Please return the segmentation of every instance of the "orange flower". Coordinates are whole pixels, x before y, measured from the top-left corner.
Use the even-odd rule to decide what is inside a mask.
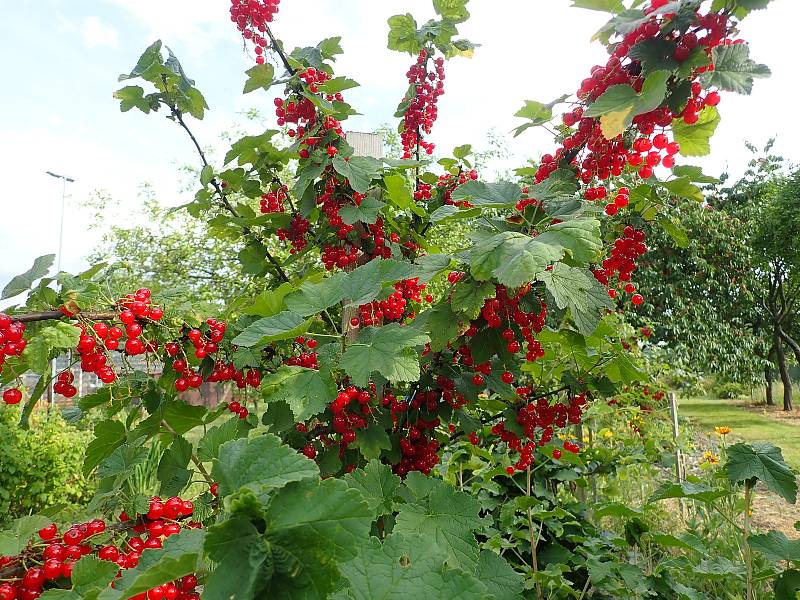
[[[732,428],[725,426],[715,426],[715,431],[718,435],[725,436],[732,432]]]

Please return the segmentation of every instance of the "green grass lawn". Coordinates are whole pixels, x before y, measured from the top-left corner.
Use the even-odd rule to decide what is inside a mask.
[[[679,417],[688,418],[705,431],[712,433],[715,426],[730,426],[733,430],[731,437],[747,441],[769,441],[782,449],[784,457],[788,463],[796,469],[800,469],[800,426],[782,422],[746,409],[738,401],[712,398],[679,398]]]

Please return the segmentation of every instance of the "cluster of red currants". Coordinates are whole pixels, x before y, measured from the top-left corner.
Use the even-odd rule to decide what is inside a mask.
[[[23,337],[26,328],[25,324],[14,320],[6,314],[0,313],[0,372],[2,372],[2,365],[4,364],[6,356],[19,356],[25,348],[27,343]]]
[[[419,278],[414,278],[400,281],[394,284],[395,291],[388,296],[386,300],[376,300],[359,306],[360,319],[354,326],[362,324],[366,326],[377,326],[385,322],[401,321],[407,316],[408,300],[419,304],[423,300],[421,294],[426,288],[425,283],[419,283]],[[428,293],[425,297],[425,301],[429,303],[433,301],[433,297]]]
[[[568,426],[581,423],[583,409],[588,400],[582,393],[570,397],[568,403],[557,402],[551,405],[547,398],[541,397],[524,405],[519,409],[514,422],[503,420],[492,427],[491,432],[507,444],[510,451],[518,453],[518,457],[513,466],[509,466],[506,470],[508,474],[527,469],[532,463],[534,450],[551,442],[556,428],[564,428]],[[580,453],[580,445],[566,439],[562,444],[563,450],[574,453]],[[558,460],[561,456],[561,449],[555,447],[552,457]]]
[[[294,342],[299,346],[299,353],[288,357],[284,360],[284,364],[291,366],[297,366],[318,370],[318,355],[314,350],[318,344],[317,340],[312,338],[299,337],[295,338]]]
[[[452,201],[452,192],[459,186],[470,180],[478,180],[478,172],[474,169],[467,171],[462,171],[457,175],[447,172],[439,176],[437,183],[437,188],[441,191],[443,203],[447,205],[453,205],[461,207],[470,207],[471,205],[468,201],[464,200],[455,202]]]
[[[636,260],[648,250],[644,242],[645,237],[644,232],[629,225],[623,229],[623,236],[615,240],[609,257],[603,260],[601,269],[597,269],[593,271],[595,278],[604,285],[608,286],[612,277],[616,276],[617,280],[624,283],[624,291],[628,294],[633,294],[630,301],[637,306],[643,303],[644,298],[639,294],[635,293],[635,287],[631,281],[632,273],[636,267]],[[607,290],[611,298],[616,298],[617,290],[612,287]]]
[[[285,211],[285,204],[288,194],[288,186],[284,185],[280,185],[274,189],[264,194],[262,194],[260,202],[260,212],[263,214],[277,213]]]
[[[644,179],[651,177],[656,166],[673,167],[680,148],[677,143],[668,139],[664,131],[677,118],[688,124],[697,123],[698,113],[706,106],[716,106],[720,100],[719,92],[711,91],[703,97],[700,83],[692,80],[704,72],[713,69],[713,65],[696,67],[691,74],[691,94],[682,109],[674,111],[663,107],[637,116],[632,120],[640,135],[629,147],[621,135],[611,140],[606,140],[601,129],[599,119],[583,117],[584,107],[579,105],[563,115],[564,126],[575,128],[563,141],[555,153],[543,156],[536,177],[537,182],[542,181],[557,168],[568,152],[572,153],[573,161],[580,169],[580,179],[587,185],[595,178],[605,180],[612,176],[619,176],[627,164],[638,168],[638,175]],[[682,63],[695,53],[703,53],[710,59],[712,49],[721,44],[741,43],[725,39],[728,34],[728,19],[722,14],[697,15],[695,23],[687,29],[671,27],[671,20],[675,15],[666,11],[654,14],[645,22],[625,35],[617,44],[605,65],[592,67],[590,76],[582,81],[576,95],[585,104],[591,104],[612,85],[627,85],[640,93],[644,81],[641,64],[629,55],[636,45],[658,37],[675,47],[673,58]],[[652,13],[665,5],[667,0],[653,0],[647,10]],[[621,206],[611,204],[608,213],[613,215]]]
[[[434,145],[423,138],[423,134],[430,134],[438,115],[437,101],[444,92],[444,60],[441,56],[433,60],[434,68],[430,72],[427,65],[432,57],[428,49],[421,49],[417,58],[406,74],[410,87],[409,95],[404,99],[405,109],[401,134],[401,140],[404,152],[403,158],[409,159],[416,153],[417,147],[422,148],[429,155],[433,153]]]
[[[242,34],[245,40],[251,40],[255,46],[256,60],[257,64],[264,64],[264,49],[269,46],[269,40],[263,36],[269,23],[273,21],[275,15],[279,9],[280,0],[231,0],[230,17]]]
[[[33,542],[22,554],[14,556],[0,556],[0,600],[34,600],[52,586],[58,590],[70,581],[75,563],[83,556],[93,555],[102,560],[116,563],[120,570],[117,577],[125,570],[136,567],[144,550],[163,547],[163,539],[180,532],[184,527],[193,528],[200,527],[199,523],[190,522],[184,526],[179,522],[192,516],[194,504],[176,497],[163,501],[156,497],[151,500],[147,514],[131,519],[122,512],[119,524],[108,526],[102,518],[73,525],[60,534],[56,524],[51,524],[38,531],[39,543]],[[155,587],[132,598],[136,600],[199,600],[200,595],[195,591],[199,581],[195,575],[187,575],[179,580]]]

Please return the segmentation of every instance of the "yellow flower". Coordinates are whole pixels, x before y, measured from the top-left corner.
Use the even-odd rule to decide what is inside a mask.
[[[603,437],[606,439],[612,438],[614,434],[613,431],[609,430],[605,430],[603,433]]]
[[[707,462],[711,464],[718,464],[719,462],[719,457],[712,452],[710,451],[705,451],[703,457],[703,461]]]
[[[725,426],[715,426],[715,431],[718,435],[725,436],[732,432],[732,428]]]

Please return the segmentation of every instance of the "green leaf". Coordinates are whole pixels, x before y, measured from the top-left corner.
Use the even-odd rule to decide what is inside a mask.
[[[191,405],[185,402],[179,401],[170,401],[165,406],[163,416],[164,421],[180,436],[194,428],[204,424],[204,418],[209,411],[203,406],[199,405]]]
[[[657,184],[677,196],[693,200],[699,202],[703,202],[704,198],[703,192],[700,188],[690,181],[689,177],[681,177],[669,181],[657,182]]]
[[[245,421],[235,415],[220,425],[209,428],[208,430],[198,443],[197,452],[198,458],[202,461],[211,461],[219,456],[219,449],[225,443],[248,435],[250,428]]]
[[[666,95],[667,88],[666,84],[670,72],[661,70],[652,73],[647,76],[643,85],[641,93],[637,94],[631,86],[623,84],[610,86],[599,98],[586,109],[583,116],[590,117],[601,117],[601,128],[606,139],[612,139],[619,135],[630,126],[635,116],[649,112],[658,107],[663,101]]]
[[[567,250],[577,261],[589,261],[595,258],[601,247],[599,232],[599,222],[594,219],[585,219],[581,218],[562,222],[551,226],[536,237],[516,232],[504,232],[487,238],[475,244],[470,252],[470,271],[475,278],[482,281],[495,277],[499,283],[515,288],[532,281],[550,265],[562,259]]]
[[[379,422],[371,422],[367,428],[356,430],[356,440],[352,446],[357,447],[366,460],[375,460],[380,458],[384,454],[383,450],[392,450],[392,444],[388,434],[383,423]]]
[[[693,568],[693,573],[703,575],[713,578],[729,576],[740,576],[744,574],[744,567],[739,564],[735,564],[727,558],[720,556],[715,557],[703,560]]]
[[[317,46],[323,58],[327,60],[332,60],[336,56],[343,53],[343,50],[341,46],[341,36],[334,36],[336,37],[327,38],[320,42]]]
[[[719,183],[719,179],[702,173],[702,168],[697,166],[685,165],[677,165],[671,170],[675,176],[687,179],[692,182],[699,183]]]
[[[672,128],[675,141],[679,143],[681,148],[681,154],[685,156],[704,156],[710,154],[710,139],[713,135],[720,121],[720,117],[716,107],[706,106],[699,114],[698,121],[692,125],[688,125],[681,119],[673,121]]]
[[[461,23],[469,19],[470,14],[466,8],[467,0],[433,0],[434,11],[444,19],[456,23]]]
[[[340,366],[352,379],[356,386],[366,386],[372,372],[377,372],[391,382],[414,381],[420,376],[419,355],[414,348],[431,341],[427,335],[413,328],[402,326],[397,323],[391,323],[379,328],[370,327],[362,330],[356,343],[351,344],[341,357]]]
[[[520,118],[528,119],[530,121],[519,126],[514,129],[514,137],[516,137],[529,128],[545,124],[552,120],[553,116],[553,108],[566,100],[568,96],[564,95],[549,103],[543,103],[536,101],[526,100],[524,106],[513,115]]]
[[[355,81],[346,77],[334,77],[317,86],[320,92],[328,94],[334,94],[357,87],[361,84]]]
[[[343,222],[348,225],[352,225],[358,222],[373,224],[376,222],[381,210],[386,205],[379,200],[370,196],[363,199],[359,205],[348,204],[340,207],[339,214]]]
[[[496,600],[517,600],[521,597],[524,578],[522,574],[518,572],[503,558],[491,550],[481,550],[475,573],[477,580],[484,584]]]
[[[384,285],[412,277],[416,274],[417,269],[412,263],[390,259],[384,260],[373,260],[353,270],[344,278],[342,287],[347,306],[358,306],[372,301],[379,295]]]
[[[506,180],[493,183],[486,183],[475,180],[470,180],[454,189],[451,197],[454,202],[467,201],[475,206],[486,207],[509,207],[515,205],[521,197],[521,190],[519,186]]]
[[[382,170],[382,162],[372,157],[352,156],[345,160],[342,156],[337,156],[332,160],[332,165],[335,171],[344,177],[347,178],[353,190],[362,194],[366,194],[370,187],[371,182]]]
[[[432,223],[440,223],[450,220],[463,219],[475,217],[481,215],[481,209],[477,208],[464,208],[453,205],[443,205],[432,212],[429,217]]]
[[[282,444],[280,438],[272,434],[265,434],[257,437],[236,439],[225,443],[219,448],[219,457],[214,461],[211,475],[219,485],[219,493],[223,497],[233,493],[244,487],[259,492],[283,487],[289,483],[318,476],[318,469],[315,463],[288,446]]]
[[[749,56],[749,46],[746,44],[719,45],[712,50],[712,58],[714,69],[702,75],[702,82],[705,87],[716,86],[723,90],[749,95],[752,91],[754,78],[765,78],[771,75],[770,69],[765,65],[755,63]]]
[[[23,356],[31,370],[42,374],[48,367],[48,361],[54,350],[72,350],[76,348],[80,337],[80,330],[68,322],[57,322],[40,329],[27,345],[23,352]],[[55,353],[60,355],[62,352]]]
[[[278,492],[266,508],[266,524],[267,539],[275,557],[287,562],[281,570],[276,563],[275,573],[263,593],[263,598],[323,599],[328,597],[340,583],[338,563],[353,558],[360,544],[367,538],[372,521],[372,512],[356,490],[348,487],[345,481],[333,477],[322,481],[312,480],[290,484]]]
[[[298,291],[287,296],[284,301],[287,308],[292,312],[303,317],[318,314],[324,310],[340,303],[344,297],[344,282],[347,276],[343,273],[338,273],[330,277],[325,277],[320,282],[307,281],[303,283]]]
[[[184,489],[191,479],[192,471],[186,468],[190,462],[193,450],[192,446],[185,438],[178,436],[173,441],[169,448],[163,455],[158,465],[157,476],[161,484],[160,492],[162,496],[176,496]]]
[[[440,480],[436,480],[428,495],[414,503],[402,505],[396,519],[394,532],[406,535],[421,535],[429,538],[429,544],[434,545],[440,549],[450,566],[471,569],[475,567],[479,558],[477,545],[473,532],[483,526],[479,514],[481,505],[479,500],[466,493],[460,492]]]
[[[290,311],[284,311],[276,315],[260,319],[250,325],[231,341],[238,346],[250,347],[275,341],[293,338],[305,332],[311,324],[311,320],[305,320],[302,316]]]
[[[33,265],[29,270],[22,274],[15,276],[11,280],[3,289],[0,299],[6,299],[16,296],[29,290],[35,281],[47,275],[54,262],[55,254],[48,254],[36,258]]]
[[[305,421],[314,416],[324,411],[329,403],[335,399],[338,391],[336,383],[330,374],[330,370],[318,370],[292,366],[281,366],[275,374],[270,376],[262,382],[262,388],[265,392],[267,402],[282,401],[288,404],[297,422]]]
[[[426,598],[470,600],[484,600],[491,596],[486,586],[477,579],[460,570],[447,570],[441,568],[442,555],[438,547],[430,542],[430,537],[419,535],[404,535],[395,531],[382,542],[374,537],[361,541],[356,558],[341,566],[342,575],[349,581],[348,597],[354,600],[374,600],[378,598],[389,600],[422,599]]]
[[[574,200],[578,188],[577,179],[574,172],[567,169],[557,169],[548,176],[544,181],[530,186],[530,196],[545,204],[546,209],[552,214],[556,208],[560,208],[563,204]]]
[[[442,303],[421,314],[426,318],[425,325],[431,339],[430,344],[432,352],[438,352],[444,349],[456,336],[459,330],[459,315],[454,312],[449,304]]]
[[[671,237],[678,247],[686,248],[690,245],[690,241],[688,235],[685,230],[681,228],[667,217],[663,217],[658,219],[659,224],[667,233]]]
[[[572,6],[575,7],[605,12],[616,13],[622,12],[625,8],[620,0],[572,0]]]
[[[126,86],[114,92],[113,98],[120,100],[120,108],[121,112],[126,112],[133,108],[137,108],[147,115],[151,110],[150,104],[144,96],[144,91],[142,87],[138,86]]]
[[[235,516],[207,529],[204,548],[210,559],[217,563],[217,567],[210,572],[203,591],[203,598],[210,600],[249,600],[255,597],[258,588],[271,578],[272,557],[268,545],[263,542],[263,538],[251,522],[239,516]]]
[[[136,466],[147,460],[148,450],[140,445],[128,444],[123,444],[114,450],[107,458],[102,461],[98,467],[97,473],[99,478],[113,477],[132,474]]]
[[[388,197],[392,204],[403,210],[409,210],[419,216],[426,216],[427,212],[414,201],[411,189],[409,187],[407,179],[402,175],[397,173],[384,176],[384,183]]]
[[[800,592],[800,571],[793,569],[788,569],[783,572],[775,579],[774,584],[775,600],[796,600],[798,592]]]
[[[87,445],[85,456],[83,469],[85,474],[90,473],[101,461],[107,457],[126,440],[126,430],[124,426],[121,422],[114,420],[106,420],[98,423],[94,429],[94,439]]]
[[[205,531],[198,529],[186,529],[166,539],[162,549],[145,549],[142,553],[138,566],[132,569],[124,570],[121,577],[115,581],[115,588],[106,588],[99,596],[99,600],[124,600],[145,592],[154,587],[173,581],[196,571],[202,557]]]
[[[421,48],[417,38],[417,24],[411,14],[407,13],[404,15],[397,15],[393,16],[388,19],[389,28],[388,41],[387,47],[391,50],[413,54],[417,54]]]
[[[795,474],[785,461],[779,448],[768,442],[756,442],[751,445],[740,443],[730,446],[727,451],[727,461],[725,467],[725,471],[732,484],[747,480],[756,479],[761,481],[772,491],[778,494],[791,503],[795,503],[797,498],[797,482]]]
[[[672,498],[687,498],[704,502],[712,502],[719,498],[729,495],[729,493],[725,490],[714,488],[702,483],[694,483],[685,481],[680,483],[666,483],[661,485],[648,499],[648,503],[652,503],[660,500]]]
[[[200,176],[201,185],[206,186],[210,183],[214,176],[213,166],[209,165],[205,165],[201,171]]]
[[[585,335],[590,335],[596,328],[605,310],[610,309],[614,306],[605,289],[587,269],[568,266],[562,263],[556,263],[552,270],[542,272],[536,278],[545,283],[548,290],[553,296],[558,307],[562,309],[568,308],[580,332]]]
[[[777,531],[771,531],[765,534],[751,535],[748,539],[748,543],[752,549],[759,552],[769,561],[777,562],[784,561],[800,561],[800,540],[789,540],[783,532]]]
[[[495,286],[488,282],[479,282],[472,280],[463,280],[457,283],[451,295],[451,306],[453,310],[463,313],[471,320],[477,318],[484,303],[487,298],[494,296],[495,292]]]
[[[400,478],[392,473],[391,468],[376,460],[371,460],[363,468],[355,470],[348,474],[344,478],[348,485],[358,490],[373,513],[373,519],[393,512],[394,499],[402,483]]]
[[[274,78],[274,66],[266,61],[264,64],[256,65],[246,71],[248,78],[244,85],[243,94],[249,93],[257,89],[263,89],[267,90],[272,85]]]
[[[415,264],[418,268],[417,274],[421,283],[427,283],[441,272],[449,268],[453,260],[451,256],[442,254],[429,254],[424,256],[419,257],[415,260]]]
[[[641,62],[644,75],[660,70],[673,71],[681,64],[673,57],[677,44],[674,42],[662,39],[657,37],[648,39],[633,46],[628,53],[630,57]]]
[[[39,530],[51,524],[52,520],[42,516],[34,515],[17,518],[12,522],[9,530],[0,531],[0,556],[13,556],[17,555],[25,549],[30,541],[33,540]]]

